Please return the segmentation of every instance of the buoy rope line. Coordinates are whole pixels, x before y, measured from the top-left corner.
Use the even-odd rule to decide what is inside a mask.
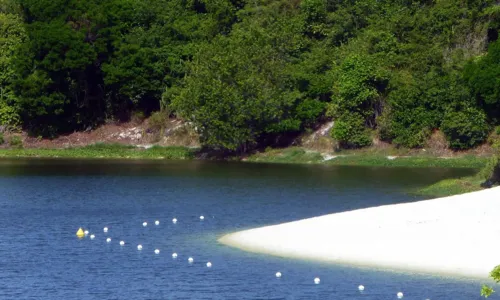
[[[95,234],[90,234],[89,230],[85,230],[80,226],[76,233],[77,239],[82,239],[88,236],[90,236],[91,241],[95,239]],[[321,283],[321,279],[319,277],[315,277],[313,281],[315,285],[319,285]],[[283,274],[279,271],[274,274],[277,279],[282,279]],[[365,286],[359,284],[358,291],[362,294],[365,290]],[[396,297],[401,300],[405,295],[401,292],[397,292]],[[194,263],[194,257],[188,257],[188,262],[190,265]],[[143,250],[143,246],[138,243],[137,248],[138,252]],[[103,233],[109,233],[109,227],[103,227]],[[174,252],[171,256],[174,260],[178,258],[178,254]],[[160,249],[156,248],[153,252],[157,255],[161,254],[160,253]],[[120,240],[119,245],[124,248],[125,245],[125,241]],[[212,264],[209,260],[206,264],[206,268],[211,268]],[[156,226],[160,226],[160,221],[156,219],[154,223]],[[178,222],[177,218],[173,218],[171,223],[175,224]],[[106,240],[107,243],[111,243],[112,239],[111,237],[107,237]],[[143,227],[147,227],[149,222],[145,221],[142,224]],[[206,218],[203,215],[199,216],[200,221],[202,221]],[[426,300],[430,300],[428,297]]]

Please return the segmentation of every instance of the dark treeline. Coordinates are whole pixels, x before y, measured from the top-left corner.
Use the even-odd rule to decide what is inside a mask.
[[[336,121],[331,134],[341,147],[350,148],[369,146],[374,136],[403,147],[422,147],[434,129],[442,130],[452,149],[466,149],[482,144],[500,122],[500,43],[497,39],[500,25],[500,4],[494,0],[84,0],[0,0],[0,125],[21,126],[33,135],[50,137],[66,132],[94,127],[108,120],[127,120],[134,111],[148,115],[157,110],[194,122],[205,146],[216,149],[246,150],[279,136],[301,132],[329,117]]]

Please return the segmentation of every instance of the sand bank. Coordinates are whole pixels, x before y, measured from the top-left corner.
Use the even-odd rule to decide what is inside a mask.
[[[288,257],[326,261],[376,267],[433,273],[460,275],[469,277],[486,278],[491,270],[500,263],[500,187],[487,190],[466,194],[405,204],[389,205],[328,215],[281,224],[242,231],[226,235],[219,239],[221,243],[248,251]]]

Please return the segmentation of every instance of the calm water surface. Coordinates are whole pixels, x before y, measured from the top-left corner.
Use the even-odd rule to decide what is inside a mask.
[[[481,281],[414,274],[380,271],[274,257],[244,252],[219,244],[216,239],[227,232],[360,208],[419,200],[404,194],[405,190],[432,183],[444,178],[468,175],[472,170],[340,167],[192,162],[171,162],[28,160],[0,160],[0,299],[305,299],[396,299],[397,291],[403,291],[406,299],[445,299],[462,300],[479,299]],[[97,235],[95,240],[75,238],[75,233],[80,225]],[[321,285],[314,285],[312,279],[317,276],[321,278]],[[357,291],[359,283],[367,288],[362,294]],[[280,270],[284,276],[278,280],[274,274]],[[140,242],[145,248],[140,252],[135,249]],[[191,265],[186,261],[190,255],[196,261]],[[172,252],[180,254],[175,261],[171,257]],[[208,260],[214,265],[210,270],[205,265]],[[121,239],[127,243],[123,248],[118,245]],[[158,256],[153,253],[156,247],[162,251]],[[108,234],[103,233],[104,225],[110,228]],[[175,226],[170,220],[175,217],[179,220]],[[147,228],[142,227],[142,221],[150,222]],[[160,226],[154,226],[154,220],[160,220]],[[107,236],[112,238],[111,244],[106,243]],[[204,221],[199,220],[200,215],[206,216]],[[497,295],[489,299],[500,299]]]

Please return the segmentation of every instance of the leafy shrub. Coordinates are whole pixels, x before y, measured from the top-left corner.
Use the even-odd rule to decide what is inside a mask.
[[[336,120],[331,132],[331,137],[339,142],[339,146],[343,148],[358,148],[367,146],[371,145],[371,140],[369,135],[365,126],[363,117],[360,114],[354,113],[343,115]]]
[[[10,146],[15,147],[17,147],[22,148],[23,144],[21,137],[17,135],[13,135],[12,137],[11,135],[9,142]]]
[[[500,265],[498,265],[491,271],[489,275],[496,283],[500,283]],[[483,286],[481,290],[481,296],[487,298],[492,295],[495,291],[490,286],[484,285]]]
[[[480,177],[485,181],[483,185],[483,186],[487,187],[491,187],[493,185],[500,183],[500,161],[498,157],[499,156],[494,156],[494,157],[490,159],[486,165],[481,170],[479,174]]]
[[[20,118],[18,112],[16,108],[12,106],[10,106],[0,101],[0,125],[15,126],[19,125],[20,121]]]
[[[471,148],[485,141],[488,135],[489,127],[486,121],[486,116],[483,111],[473,107],[465,107],[467,108],[456,111],[448,111],[445,115],[441,127],[449,143],[450,148],[458,150]]]
[[[382,121],[379,125],[379,133],[382,140],[391,141],[398,146],[402,146],[410,148],[416,148],[424,146],[425,142],[431,133],[431,129],[437,125],[437,121],[440,117],[440,113],[433,109],[428,108],[436,106],[430,104],[431,100],[423,92],[418,83],[413,81],[409,84],[402,84],[396,89],[390,93],[387,100],[389,104],[385,108],[383,113],[379,120]]]
[[[496,126],[495,129],[495,131],[494,131],[496,135],[500,135],[500,126]]]
[[[498,83],[498,79],[500,75],[500,41],[497,41],[490,44],[487,55],[480,58],[474,62],[467,65],[464,71],[464,75],[477,99],[481,99],[482,104],[491,118],[498,118],[500,114],[500,96],[500,86]]]
[[[300,121],[301,119],[304,125],[309,125],[315,122],[320,115],[324,112],[325,108],[325,103],[319,101],[314,99],[306,99],[297,106],[296,111],[296,116]]]
[[[168,116],[165,112],[161,111],[157,111],[153,113],[152,113],[148,121],[149,123],[149,127],[153,129],[160,130],[164,128],[165,128],[166,125],[168,120]]]
[[[132,122],[138,124],[142,123],[145,119],[145,117],[144,112],[140,111],[134,111],[133,113],[132,111],[131,120]]]
[[[3,133],[0,133],[0,144],[3,144],[5,142]]]

